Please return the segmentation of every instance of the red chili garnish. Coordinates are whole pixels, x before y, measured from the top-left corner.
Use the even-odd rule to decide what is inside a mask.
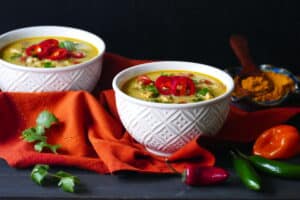
[[[173,94],[172,93],[172,84],[173,80],[171,76],[161,76],[157,78],[155,82],[155,85],[158,90],[160,94],[167,95]]]
[[[177,171],[166,161],[167,165],[173,172],[182,176],[182,180],[185,184],[193,186],[195,186],[212,185],[221,183],[227,180],[229,176],[229,172],[226,170],[222,168],[213,166],[203,166],[196,164],[188,164],[182,174]]]
[[[60,60],[64,59],[68,57],[68,53],[67,49],[61,48],[57,48],[56,50],[55,48],[47,58],[53,60]]]
[[[54,49],[58,48],[59,42],[57,40],[53,39],[49,39],[41,42],[39,44],[35,44],[29,47],[25,50],[27,56],[36,56],[40,59],[47,58],[45,57],[49,56]]]
[[[79,61],[74,61],[71,63],[75,64],[79,64],[81,62]]]
[[[37,56],[42,52],[42,48],[38,45],[35,44],[30,46],[24,51],[26,51],[26,55],[29,56]]]
[[[76,58],[81,58],[85,57],[85,54],[82,52],[76,51],[71,52],[69,53],[71,57]]]
[[[21,59],[20,57],[21,62],[25,62],[27,58],[26,54],[25,56],[21,56]]]
[[[137,82],[141,83],[143,85],[148,85],[154,82],[146,75],[141,75],[137,77]]]
[[[54,48],[58,48],[59,46],[59,41],[55,39],[48,39],[46,40],[45,40],[39,43],[40,46],[48,47],[50,49]]]
[[[186,96],[193,95],[195,92],[195,85],[193,81],[189,78],[185,76],[174,76],[173,79],[172,89],[172,93],[176,96]]]
[[[202,79],[198,82],[203,83],[204,83],[208,85],[211,85],[213,83],[209,80],[205,79]]]

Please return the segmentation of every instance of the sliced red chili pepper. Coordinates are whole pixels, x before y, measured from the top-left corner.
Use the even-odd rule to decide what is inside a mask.
[[[67,58],[68,54],[68,51],[66,49],[62,48],[58,48],[54,50],[53,50],[49,56],[46,58],[53,60],[61,60]]]
[[[49,49],[54,48],[58,48],[59,46],[59,41],[55,39],[49,39],[45,40],[39,43],[39,45],[43,47],[44,45],[44,47],[48,47]]]
[[[40,59],[42,59],[46,57],[49,53],[49,48],[46,46],[42,46],[38,44],[39,45],[33,45],[29,47],[24,51],[26,51],[26,55],[29,56],[36,56]]]
[[[146,75],[141,75],[137,77],[137,81],[143,85],[148,85],[154,82]]]
[[[40,59],[46,58],[51,52],[54,48],[58,48],[59,42],[57,40],[53,39],[48,39],[43,41],[38,44],[35,44],[29,47],[25,50],[27,56],[36,56]]]
[[[195,85],[193,81],[189,78],[184,76],[174,76],[173,79],[172,89],[172,93],[176,96],[187,96],[191,95],[195,93]]]
[[[172,77],[168,76],[161,76],[157,78],[155,82],[155,85],[159,92],[159,93],[164,95],[168,95],[172,94],[172,81],[173,81]]]
[[[85,57],[85,54],[82,52],[76,51],[72,51],[74,52],[70,52],[70,56],[74,58],[81,58]]]
[[[32,45],[27,48],[26,48],[25,52],[26,50],[26,55],[29,56],[37,56],[42,50],[42,49],[39,45],[33,44],[35,45]]]

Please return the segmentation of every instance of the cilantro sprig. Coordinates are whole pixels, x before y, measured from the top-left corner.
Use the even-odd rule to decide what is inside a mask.
[[[61,147],[58,144],[54,145],[48,144],[47,141],[46,130],[50,128],[54,124],[58,123],[57,117],[52,113],[44,109],[38,116],[36,120],[36,125],[37,126],[25,129],[22,133],[22,138],[26,141],[31,143],[35,143],[34,148],[36,151],[41,152],[46,148],[47,148],[54,153],[57,153],[57,149]],[[63,171],[59,171],[55,173],[49,173],[50,168],[49,165],[42,164],[38,164],[34,166],[34,167],[31,173],[31,178],[37,185],[42,185],[48,181],[52,183],[56,181],[57,185],[65,192],[74,192],[76,184],[80,184],[80,180],[75,176],[69,173]]]
[[[55,173],[50,173],[49,170],[50,169],[49,165],[45,165],[39,164],[37,166],[36,164],[31,173],[31,179],[36,183],[39,185],[43,185],[47,180],[51,180],[57,182],[57,184],[63,191],[68,192],[74,192],[75,190],[75,186],[80,183],[80,182],[79,178],[69,173],[63,171],[59,171]]]
[[[54,124],[58,122],[58,120],[55,115],[50,112],[46,110],[41,112],[38,116],[36,120],[36,126],[34,127],[28,128],[23,131],[22,134],[21,138],[26,141],[32,143],[36,143],[34,144],[34,148],[37,152],[41,152],[46,148],[47,148],[54,153],[57,153],[57,149],[61,146],[57,144],[53,145],[47,143],[46,129],[48,129]]]

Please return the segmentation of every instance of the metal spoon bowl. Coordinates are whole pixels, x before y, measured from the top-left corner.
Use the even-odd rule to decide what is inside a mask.
[[[294,95],[300,96],[300,82],[299,78],[287,69],[283,68],[276,67],[272,65],[268,64],[263,64],[258,66],[261,71],[270,71],[286,75],[291,78],[294,82],[294,90],[281,97],[281,98],[277,100],[267,101],[256,101],[251,98],[252,97],[246,96],[245,96],[241,98],[235,96],[231,96],[231,99],[233,103],[238,103],[242,101],[247,101],[245,102],[251,103],[257,106],[264,107],[269,107],[278,106],[282,104],[288,100],[286,99],[288,99]],[[232,67],[234,68],[229,68],[223,70],[233,77],[239,75],[242,69],[242,67]]]

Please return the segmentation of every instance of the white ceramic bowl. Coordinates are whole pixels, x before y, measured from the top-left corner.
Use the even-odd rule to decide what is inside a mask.
[[[12,42],[23,38],[43,36],[58,36],[74,38],[89,42],[95,46],[99,52],[97,56],[86,62],[61,68],[38,68],[21,66],[10,63],[0,59],[0,89],[4,91],[34,92],[51,91],[80,90],[92,91],[100,77],[102,68],[102,61],[105,50],[105,45],[102,39],[95,35],[86,31],[69,27],[53,26],[37,26],[33,27],[28,27],[19,29],[0,35],[0,49]]]
[[[155,62],[134,66],[124,70],[117,74],[113,80],[113,88],[115,93],[117,108],[120,118],[124,126],[129,133],[135,140],[144,145],[147,150],[157,155],[164,156],[168,156],[181,148],[187,143],[200,135],[214,135],[219,131],[228,115],[230,102],[230,96],[234,86],[233,80],[228,74],[223,71],[213,67],[197,63],[173,61],[165,61],[163,62]],[[210,100],[199,102],[183,104],[169,104],[150,102],[137,99],[127,95],[120,89],[125,82],[131,78],[144,73],[157,70],[161,71],[166,70],[184,70],[198,72],[210,75],[222,81],[226,86],[226,92],[222,95]]]

